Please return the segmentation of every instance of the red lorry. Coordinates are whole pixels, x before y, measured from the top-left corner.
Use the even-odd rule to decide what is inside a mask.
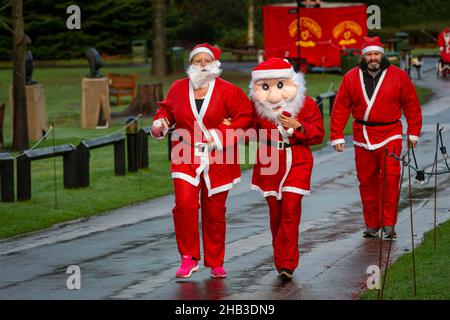
[[[298,48],[300,48],[301,70],[305,72],[312,67],[319,67],[325,69],[341,69],[341,55],[348,51],[341,49],[360,49],[363,37],[367,35],[367,5],[362,3],[334,3],[320,2],[320,7],[314,8],[300,7],[300,18],[298,22],[297,15],[297,3],[277,4],[263,6],[263,24],[265,59],[273,57],[282,57],[298,62]],[[298,33],[298,24],[300,25],[300,37]]]

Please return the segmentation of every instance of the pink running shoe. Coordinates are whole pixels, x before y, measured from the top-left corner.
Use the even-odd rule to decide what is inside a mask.
[[[197,261],[192,259],[192,256],[187,255],[183,255],[182,257],[182,261],[180,266],[176,273],[176,277],[181,278],[189,278],[192,274],[192,272],[195,272],[199,270],[199,266]]]
[[[221,266],[219,267],[217,267],[211,268],[211,277],[214,278],[225,278],[227,277],[227,273],[223,267]]]

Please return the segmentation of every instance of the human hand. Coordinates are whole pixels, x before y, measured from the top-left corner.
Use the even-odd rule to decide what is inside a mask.
[[[338,152],[343,152],[345,148],[344,143],[340,143],[335,145],[334,144],[334,149]]]
[[[231,125],[232,118],[228,117],[230,118],[224,118],[222,122],[222,124],[229,126]]]

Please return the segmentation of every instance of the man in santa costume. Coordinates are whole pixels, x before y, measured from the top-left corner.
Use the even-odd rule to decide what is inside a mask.
[[[362,48],[362,61],[360,65],[350,70],[343,78],[335,100],[330,122],[330,140],[336,151],[340,152],[344,151],[344,129],[351,113],[353,117],[353,141],[355,148],[355,160],[366,229],[363,233],[364,237],[376,237],[381,227],[386,239],[394,239],[396,235],[394,228],[396,223],[397,213],[397,204],[400,174],[400,163],[392,157],[387,157],[385,173],[385,150],[400,157],[402,149],[402,124],[400,120],[402,112],[406,118],[407,124],[407,139],[410,147],[415,147],[420,135],[422,120],[421,109],[414,86],[406,73],[399,68],[390,64],[384,56],[384,47],[378,37],[365,37]],[[384,204],[381,202],[384,195]]]
[[[256,163],[254,167],[252,179],[252,189],[260,191],[266,199],[269,207],[270,223],[274,253],[274,263],[282,280],[289,280],[293,278],[293,272],[298,267],[299,255],[298,241],[299,237],[299,227],[301,216],[301,203],[303,196],[310,194],[310,181],[313,164],[313,158],[310,146],[322,143],[324,135],[323,120],[319,109],[314,100],[306,96],[305,82],[302,74],[295,72],[291,64],[286,60],[278,58],[272,58],[253,68],[250,86],[250,94],[254,104],[255,116],[254,125],[257,130],[259,143]]]
[[[442,73],[447,69],[447,72],[450,72],[450,28],[446,27],[438,36],[438,46],[440,50],[441,60],[444,64],[441,64],[439,72]]]
[[[169,128],[175,125],[172,153],[171,174],[173,179],[175,198],[175,205],[173,215],[176,239],[181,258],[181,264],[175,276],[186,278],[199,269],[200,251],[200,244],[198,226],[198,211],[201,206],[204,265],[211,268],[211,276],[215,278],[225,278],[227,274],[224,268],[226,222],[225,215],[226,209],[225,204],[229,190],[240,181],[240,167],[237,160],[227,164],[226,153],[230,149],[237,154],[237,146],[234,139],[228,139],[225,130],[246,129],[252,124],[252,108],[248,98],[240,88],[220,78],[221,72],[219,58],[221,53],[220,49],[205,43],[195,46],[189,55],[190,65],[187,71],[188,77],[174,82],[171,86],[164,101],[158,103],[160,108],[155,114],[151,135],[158,139],[163,139]],[[222,123],[223,119],[229,119],[232,124],[226,125]]]
[[[438,46],[442,55],[450,55],[450,27],[446,27],[443,31],[439,33],[438,38]],[[447,59],[447,62],[449,62],[450,60]]]

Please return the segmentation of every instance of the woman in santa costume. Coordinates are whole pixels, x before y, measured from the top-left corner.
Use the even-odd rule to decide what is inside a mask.
[[[174,82],[171,86],[164,101],[158,103],[160,108],[155,114],[152,129],[152,136],[158,139],[163,139],[169,128],[175,126],[172,150],[171,174],[173,179],[175,198],[175,205],[173,215],[176,239],[181,258],[181,264],[176,273],[177,277],[186,278],[199,269],[200,247],[198,224],[198,211],[201,206],[204,265],[211,268],[211,276],[215,278],[224,278],[227,274],[224,268],[226,222],[225,215],[226,209],[225,204],[229,190],[240,180],[240,167],[237,161],[227,164],[226,157],[227,150],[232,149],[237,154],[235,140],[226,138],[225,130],[246,129],[252,124],[252,109],[249,100],[240,88],[220,78],[220,49],[205,43],[195,46],[190,53],[190,66],[187,71],[188,77]],[[228,125],[222,124],[224,117],[233,122]]]
[[[397,203],[400,174],[400,163],[392,157],[387,157],[386,172],[384,172],[385,151],[386,147],[389,154],[393,153],[399,156],[402,150],[402,124],[400,120],[402,112],[406,118],[407,124],[407,140],[411,147],[415,147],[420,135],[422,120],[421,109],[414,86],[406,73],[399,68],[390,64],[384,56],[384,49],[379,37],[369,38],[365,36],[362,48],[362,61],[360,65],[352,69],[344,76],[335,100],[330,122],[330,140],[335,149],[339,152],[344,151],[344,129],[351,113],[353,117],[353,142],[355,146],[355,160],[366,229],[363,234],[366,237],[376,237],[378,231],[381,227],[387,239],[396,239],[395,227],[397,214]],[[384,205],[382,201],[384,188],[384,197]],[[383,180],[386,184],[383,189]],[[385,210],[381,212],[383,205]]]
[[[278,58],[272,58],[260,64],[253,69],[250,87],[250,94],[254,104],[255,115],[254,124],[257,130],[259,143],[256,163],[254,167],[252,181],[252,189],[259,191],[265,197],[269,207],[270,223],[274,253],[274,263],[282,280],[289,280],[293,278],[293,272],[297,268],[299,259],[299,251],[298,244],[302,197],[310,193],[310,181],[313,164],[313,158],[310,146],[322,143],[324,135],[323,120],[319,109],[314,100],[305,95],[305,83],[302,73],[295,73],[291,64],[286,60]]]

